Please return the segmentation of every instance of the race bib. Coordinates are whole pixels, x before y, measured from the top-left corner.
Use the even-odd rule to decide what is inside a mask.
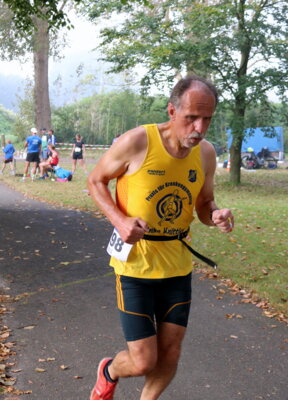
[[[121,261],[127,261],[130,252],[133,246],[132,244],[129,244],[123,241],[115,227],[110,238],[107,248],[107,253],[111,256],[120,260]]]
[[[77,152],[81,152],[81,148],[77,147],[75,147],[74,152],[79,153]]]

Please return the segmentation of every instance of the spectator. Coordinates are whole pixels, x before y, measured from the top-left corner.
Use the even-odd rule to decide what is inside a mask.
[[[72,173],[73,175],[76,169],[77,161],[78,159],[80,164],[84,170],[86,174],[87,172],[84,160],[85,154],[85,145],[83,140],[80,134],[76,134],[74,143],[72,149],[71,158],[72,156]]]
[[[33,181],[35,178],[36,170],[37,166],[40,162],[39,153],[40,155],[41,149],[41,143],[42,143],[41,139],[37,134],[37,129],[32,127],[31,131],[32,135],[28,136],[24,145],[24,148],[27,148],[27,154],[24,171],[22,180],[25,181],[31,161],[33,164],[33,169],[32,167],[31,177]]]
[[[49,131],[48,129],[48,145],[54,145],[55,147],[56,143],[56,138],[54,134],[54,130],[50,129]]]
[[[54,134],[54,130],[50,129],[49,131],[48,129],[48,144],[51,144],[55,146],[56,144],[56,138]]]
[[[42,148],[41,157],[42,161],[46,161],[48,158],[49,157],[48,152],[48,136],[46,128],[42,128],[40,132],[41,134],[41,144]]]
[[[10,139],[7,140],[7,144],[4,148],[3,146],[4,158],[4,159],[1,171],[0,170],[0,174],[3,174],[6,164],[10,164],[11,174],[14,175],[15,175],[14,165],[14,161],[13,157],[15,152],[15,149],[13,145],[12,144]]]
[[[39,166],[40,168],[40,178],[38,179],[45,179],[45,173],[46,175],[48,171],[53,171],[53,167],[57,166],[59,162],[59,156],[57,151],[56,150],[54,145],[48,145],[48,150],[50,155],[48,158],[48,160],[41,162]]]

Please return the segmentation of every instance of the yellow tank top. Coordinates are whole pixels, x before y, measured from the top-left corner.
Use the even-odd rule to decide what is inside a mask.
[[[117,206],[128,216],[141,218],[149,224],[149,235],[174,236],[188,229],[194,218],[193,211],[197,197],[204,183],[204,174],[202,167],[199,144],[193,148],[186,158],[180,159],[171,156],[164,148],[160,134],[156,124],[144,125],[147,133],[148,146],[146,156],[141,167],[131,175],[123,175],[117,180],[116,193]],[[127,261],[123,262],[111,256],[110,266],[114,267],[116,274],[139,278],[156,279],[188,275],[192,270],[192,255],[179,240],[163,241],[158,242],[142,239],[133,246]]]

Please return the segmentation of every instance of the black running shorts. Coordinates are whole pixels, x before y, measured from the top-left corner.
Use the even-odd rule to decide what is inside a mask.
[[[124,276],[116,275],[116,287],[118,307],[120,314],[121,323],[126,341],[133,341],[146,338],[155,335],[157,331],[157,325],[163,322],[168,322],[185,327],[187,326],[190,308],[191,298],[191,273],[186,276],[175,277],[163,279],[143,279]]]
[[[27,153],[26,161],[29,162],[35,162],[39,163],[40,161],[39,154],[38,152],[34,152],[32,153]]]
[[[82,152],[76,153],[78,152],[73,152],[72,159],[75,160],[81,159],[81,160],[83,159],[83,155]]]

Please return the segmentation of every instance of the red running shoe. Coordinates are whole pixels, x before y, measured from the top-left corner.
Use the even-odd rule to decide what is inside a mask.
[[[105,358],[103,359],[102,359],[98,366],[97,379],[96,383],[92,391],[90,396],[90,400],[113,400],[113,395],[118,381],[114,383],[108,381],[104,375],[103,370],[107,363],[111,360],[113,359],[109,358]]]

